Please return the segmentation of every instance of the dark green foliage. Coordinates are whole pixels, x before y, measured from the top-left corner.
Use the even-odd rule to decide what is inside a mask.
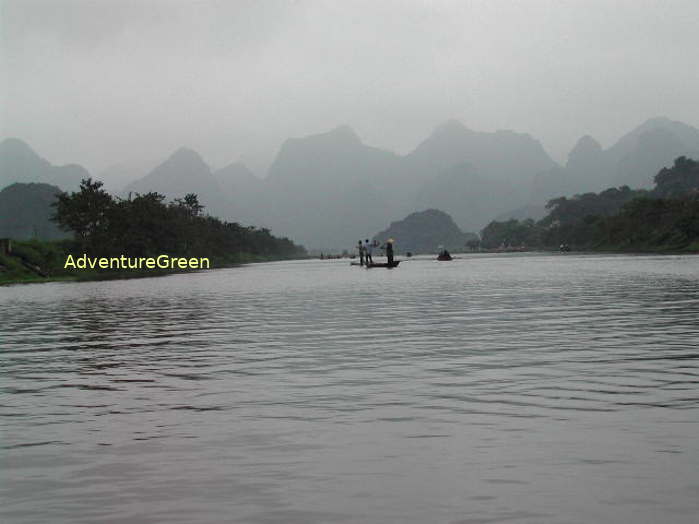
[[[654,179],[656,186],[654,191],[654,195],[660,198],[682,198],[684,197],[699,196],[699,162],[687,158],[683,156],[676,159],[672,168],[664,168],[656,175]]]
[[[60,195],[56,205],[55,219],[63,228],[74,231],[80,253],[85,253],[91,256],[121,256],[133,257],[156,256],[164,254],[181,257],[205,257],[224,263],[250,257],[271,258],[290,258],[304,255],[306,250],[287,239],[273,237],[269,230],[242,226],[236,223],[230,223],[202,214],[203,207],[193,193],[169,203],[165,203],[163,195],[152,192],[126,199],[114,199],[101,188],[101,183],[87,179],[82,182],[80,192]]]
[[[580,224],[586,217],[595,216],[610,216],[616,214],[622,208],[624,204],[635,198],[642,197],[648,193],[644,190],[632,190],[627,186],[622,186],[618,188],[610,188],[599,193],[587,193],[575,196],[569,199],[565,197],[560,197],[549,201],[546,207],[550,210],[549,215],[540,221],[545,225],[557,223],[562,225],[567,224]]]
[[[18,282],[42,281],[49,277],[53,279],[60,279],[69,274],[63,268],[67,255],[75,243],[69,240],[47,242],[38,240],[12,242],[12,255],[0,255],[0,284]]]
[[[79,191],[70,194],[66,193],[59,194],[55,204],[56,212],[53,218],[63,230],[74,232],[77,240],[81,243],[82,248],[87,252],[94,252],[102,245],[108,242],[107,234],[109,227],[108,217],[114,206],[114,200],[107,192],[102,189],[102,182],[97,181],[93,182],[90,177],[81,182]]]
[[[675,161],[672,168],[664,168],[655,176],[656,188],[652,191],[632,190],[626,186],[608,189],[598,194],[588,193],[570,198],[562,197],[551,200],[547,206],[550,210],[550,214],[539,222],[511,220],[507,222],[492,222],[482,231],[482,245],[487,248],[524,244],[528,247],[541,248],[556,248],[562,244],[567,244],[577,249],[678,250],[699,248],[699,162],[679,156]]]
[[[517,247],[538,245],[540,242],[541,230],[532,219],[528,219],[521,221],[512,218],[511,220],[503,222],[492,221],[482,232],[481,246],[486,249],[495,249],[503,247]]]

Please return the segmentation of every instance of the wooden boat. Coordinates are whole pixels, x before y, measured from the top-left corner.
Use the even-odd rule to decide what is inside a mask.
[[[389,266],[387,262],[379,263],[374,263],[370,265],[364,265],[364,267],[371,268],[393,268],[398,266],[400,262],[400,261],[393,260],[395,261]],[[360,262],[353,261],[349,263],[352,266],[361,266]]]
[[[386,263],[375,263],[365,266],[367,269],[372,268],[394,268],[398,266],[400,262],[401,261],[394,261],[393,263],[389,265],[386,261]]]

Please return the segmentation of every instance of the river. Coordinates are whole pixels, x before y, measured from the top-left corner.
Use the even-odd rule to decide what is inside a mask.
[[[396,270],[351,268],[346,260],[276,262],[156,278],[98,282],[34,284],[0,287],[0,516],[2,523],[389,523],[694,523],[699,509],[699,257],[553,254],[476,254],[441,263],[424,257],[406,260]]]

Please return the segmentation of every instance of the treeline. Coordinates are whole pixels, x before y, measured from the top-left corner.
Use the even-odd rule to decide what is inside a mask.
[[[95,257],[105,257],[125,255],[129,257],[144,257],[164,255],[183,257],[208,257],[214,265],[255,259],[292,258],[306,255],[304,249],[286,238],[277,238],[267,229],[226,222],[204,214],[196,195],[189,194],[172,202],[165,202],[165,196],[154,192],[134,196],[127,199],[115,198],[104,190],[101,182],[86,178],[81,184],[78,192],[60,194],[55,203],[55,212],[52,218],[62,229],[74,232],[73,251]]]
[[[685,157],[678,157],[671,168],[663,168],[654,178],[655,186],[654,190],[633,190],[626,186],[608,189],[600,193],[589,193],[550,200],[547,205],[549,215],[537,222],[530,219],[521,221],[492,222],[482,231],[481,246],[490,250],[507,246],[549,249],[565,245],[578,250],[590,249],[683,250],[699,250],[699,162]]]

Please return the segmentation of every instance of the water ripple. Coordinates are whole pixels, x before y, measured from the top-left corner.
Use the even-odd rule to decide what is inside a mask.
[[[362,271],[341,260],[284,262],[144,280],[0,287],[0,429],[3,449],[0,515],[4,522],[170,522],[528,522],[657,521],[692,522],[699,509],[699,415],[699,257],[679,256],[521,255],[466,255],[446,265],[420,256],[392,271]]]

